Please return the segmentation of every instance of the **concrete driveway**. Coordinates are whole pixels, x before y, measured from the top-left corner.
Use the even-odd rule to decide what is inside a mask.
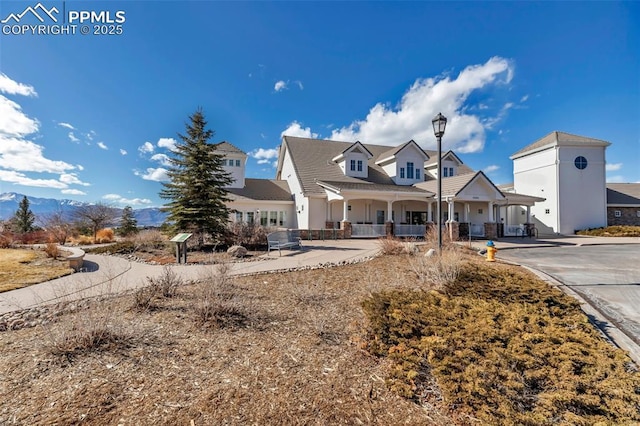
[[[597,325],[618,344],[629,352],[637,363],[640,358],[640,245],[636,244],[620,245],[570,246],[512,249],[498,252],[501,257],[546,273],[580,296],[601,314],[600,318],[592,318]],[[624,336],[616,335],[616,326]],[[631,346],[626,347],[625,339]]]

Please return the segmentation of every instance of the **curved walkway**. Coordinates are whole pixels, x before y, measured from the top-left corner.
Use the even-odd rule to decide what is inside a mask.
[[[83,271],[42,283],[0,294],[0,315],[5,313],[63,301],[79,300],[83,298],[117,293],[145,286],[148,282],[147,277],[159,277],[163,272],[164,266],[131,262],[121,257],[86,254]],[[231,263],[231,274],[236,275],[260,273],[349,262],[375,255],[380,250],[376,239],[350,239],[352,240],[304,241],[302,250],[283,250],[280,257],[277,252],[260,256],[265,260]],[[196,280],[216,272],[217,265],[174,265],[170,267],[185,281]]]

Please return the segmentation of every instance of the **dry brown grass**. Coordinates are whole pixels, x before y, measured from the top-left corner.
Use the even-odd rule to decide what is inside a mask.
[[[618,225],[614,226],[610,226],[602,228],[597,228],[582,230],[576,232],[577,235],[599,236],[610,237],[640,237],[640,226],[631,226]]]
[[[0,249],[0,292],[3,292],[24,287],[73,273],[73,269],[69,268],[68,262],[51,258],[43,250],[9,249]]]

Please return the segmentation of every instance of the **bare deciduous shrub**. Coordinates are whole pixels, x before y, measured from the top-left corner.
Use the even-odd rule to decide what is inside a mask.
[[[397,255],[402,254],[406,252],[405,245],[401,240],[392,236],[386,236],[378,239],[378,245],[383,255]]]
[[[441,254],[429,257],[425,256],[413,256],[409,262],[412,269],[416,274],[420,284],[425,285],[431,289],[442,290],[447,286],[455,282],[460,274],[464,262],[463,255],[460,250],[454,247],[444,248]]]
[[[179,287],[183,285],[183,281],[173,270],[171,266],[166,266],[163,268],[163,272],[158,278],[149,277],[147,278],[148,284],[147,286],[139,289],[134,293],[134,308],[141,310],[146,310],[153,307],[153,302],[159,298],[170,298],[176,295]]]
[[[196,319],[196,323],[201,326],[209,326],[219,328],[238,326],[245,324],[248,318],[247,312],[245,306],[241,302],[239,293],[232,281],[230,274],[230,265],[227,263],[222,263],[216,268],[212,268],[207,276],[200,280],[198,284],[199,299],[195,306]]]
[[[241,222],[234,222],[229,225],[227,230],[226,243],[229,245],[241,245],[248,248],[253,249],[264,247],[266,245],[267,235],[271,230],[256,223],[252,224]]]
[[[132,239],[135,247],[134,251],[146,249],[153,249],[160,248],[164,247],[167,239],[160,231],[156,230],[142,230],[135,235]]]
[[[53,242],[50,242],[45,245],[44,250],[48,257],[55,259],[57,259],[57,258],[60,254],[57,243]]]
[[[425,238],[426,245],[431,248],[437,248],[438,240],[438,230],[437,225],[431,224],[427,226]],[[450,237],[449,233],[443,223],[442,232],[442,244],[443,248],[450,248],[454,246],[454,242]]]

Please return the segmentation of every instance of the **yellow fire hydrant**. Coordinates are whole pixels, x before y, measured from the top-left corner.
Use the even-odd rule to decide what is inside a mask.
[[[494,242],[491,240],[489,240],[486,245],[487,247],[486,252],[487,258],[486,256],[486,261],[490,262],[494,262],[496,261],[495,256],[497,249],[495,246]]]

